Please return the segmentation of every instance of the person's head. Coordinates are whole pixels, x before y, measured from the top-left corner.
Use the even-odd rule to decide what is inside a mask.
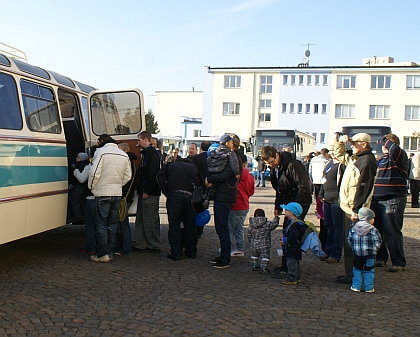
[[[99,136],[98,141],[98,146],[102,147],[103,146],[108,143],[116,143],[116,142],[110,135],[106,134],[103,134]]]
[[[143,131],[138,134],[138,144],[141,148],[145,148],[149,146],[151,144],[152,140],[152,136],[150,132],[148,131]]]
[[[410,153],[409,155],[410,159],[413,157],[414,157],[414,153]]]
[[[157,149],[160,149],[163,153],[163,142],[161,140],[157,140],[156,147],[157,145]]]
[[[127,143],[119,143],[118,145],[119,149],[125,152],[129,152],[130,151],[129,144]]]
[[[397,145],[399,146],[400,145],[400,141],[399,137],[394,134],[388,134],[384,136],[386,137],[385,138],[392,141],[393,142]],[[384,154],[388,154],[389,151],[388,150],[385,146],[382,146],[382,151]]]
[[[283,149],[282,147],[282,151],[291,153],[292,151],[292,146],[289,144],[284,144]]]
[[[323,148],[320,150],[320,154],[327,158],[329,157],[329,150],[327,148]]]
[[[285,210],[285,216],[289,218],[290,219],[294,219],[298,217],[302,214],[303,210],[301,205],[299,203],[293,202],[291,202],[285,205],[280,205],[281,208]]]
[[[188,156],[192,157],[193,156],[197,155],[197,144],[195,143],[191,143],[190,145],[189,143],[188,150]]]
[[[254,217],[265,217],[265,213],[264,210],[260,209],[256,209],[254,212]]]
[[[234,146],[233,139],[230,135],[225,134],[220,137],[219,143],[228,147],[231,149],[233,149]]]
[[[179,148],[175,148],[172,152],[172,153],[174,160],[177,159],[179,152]]]
[[[204,141],[202,142],[201,143],[200,148],[201,152],[207,152],[207,151],[211,145],[212,144],[208,141]]]
[[[151,143],[152,147],[157,148],[157,138],[153,137],[152,136]]]
[[[239,149],[240,145],[240,140],[239,136],[233,133],[231,133],[230,136],[233,140],[233,150],[235,150]]]
[[[81,161],[87,161],[89,158],[88,154],[84,152],[81,152],[80,154],[79,152],[76,158],[77,163],[78,162]]]
[[[363,208],[360,208],[358,213],[358,217],[360,221],[365,221],[370,223],[371,224],[375,223],[374,222],[375,213],[370,209],[365,207],[361,207]]]
[[[264,162],[271,167],[277,167],[280,165],[281,159],[279,154],[276,149],[272,146],[266,146],[261,149],[261,157]]]
[[[365,133],[358,133],[353,136],[350,141],[351,143],[351,147],[353,154],[357,154],[371,149],[370,142],[371,142],[371,138],[369,134]]]

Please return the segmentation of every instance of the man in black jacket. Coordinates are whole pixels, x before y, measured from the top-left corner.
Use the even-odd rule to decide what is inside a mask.
[[[305,169],[301,162],[293,158],[292,154],[286,151],[278,152],[273,146],[264,146],[261,151],[261,157],[264,162],[271,167],[270,174],[271,182],[272,186],[276,192],[274,212],[274,216],[279,216],[282,212],[281,204],[286,205],[291,202],[298,202],[302,207],[303,211],[300,217],[303,221],[308,211],[311,203],[311,192]],[[272,276],[276,278],[283,278],[287,276],[287,266],[285,257],[283,255],[282,260],[282,267],[273,269]],[[286,224],[286,216],[283,223],[283,230]]]
[[[195,258],[197,251],[197,234],[195,217],[195,213],[191,203],[191,197],[194,189],[193,184],[198,187],[200,183],[197,169],[190,159],[182,159],[169,163],[162,167],[157,174],[157,179],[163,193],[167,198],[166,205],[168,216],[169,225],[168,238],[171,250],[167,257],[173,260],[180,260],[182,255],[182,248],[185,247],[185,255],[191,258]],[[183,230],[181,227],[181,221],[183,224]]]
[[[156,150],[151,144],[152,138],[151,133],[147,131],[142,131],[138,136],[138,141],[141,151],[142,158],[137,189],[139,197],[136,218],[134,238],[135,238],[134,250],[147,253],[156,253],[160,252],[160,230],[159,207],[159,199],[161,192],[156,179],[156,175],[160,168],[160,159]]]

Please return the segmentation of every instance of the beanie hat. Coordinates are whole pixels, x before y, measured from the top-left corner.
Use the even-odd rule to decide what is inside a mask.
[[[359,209],[358,216],[359,220],[368,221],[369,221],[375,217],[375,214],[371,209],[363,207]]]
[[[82,161],[84,161],[88,160],[89,157],[88,154],[87,154],[83,152],[79,153],[78,153],[77,157]]]

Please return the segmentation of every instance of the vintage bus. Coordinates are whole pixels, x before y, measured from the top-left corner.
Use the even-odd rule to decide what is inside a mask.
[[[107,133],[120,142],[128,142],[134,153],[139,150],[135,148],[138,133],[145,129],[145,121],[142,92],[137,89],[117,90],[109,92],[101,91],[57,73],[33,66],[25,62],[0,53],[0,244],[22,238],[64,225],[69,216],[68,203],[69,165],[73,164],[79,152],[89,152],[90,145],[96,145],[99,135]]]

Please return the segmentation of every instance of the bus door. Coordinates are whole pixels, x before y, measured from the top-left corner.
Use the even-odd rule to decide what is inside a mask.
[[[138,167],[140,158],[139,151],[137,144],[137,134],[144,130],[146,125],[145,121],[143,93],[138,89],[124,89],[126,90],[104,91],[92,91],[88,97],[89,132],[89,146],[97,145],[97,141],[100,135],[107,134],[114,138],[119,143],[124,142],[128,143],[130,147],[130,151],[136,154],[138,158],[136,163]]]

